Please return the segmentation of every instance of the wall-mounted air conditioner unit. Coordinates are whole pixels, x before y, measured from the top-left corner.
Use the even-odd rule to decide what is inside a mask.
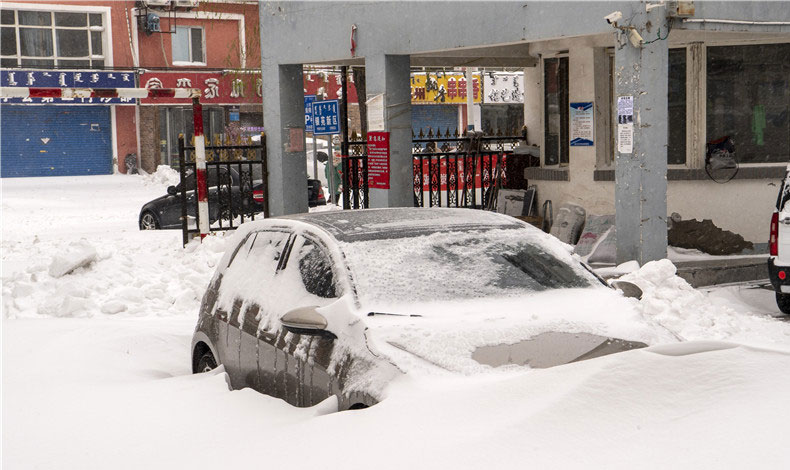
[[[177,8],[194,8],[198,6],[199,0],[172,0],[173,5]]]
[[[150,8],[169,8],[171,3],[171,0],[142,0],[143,5]]]

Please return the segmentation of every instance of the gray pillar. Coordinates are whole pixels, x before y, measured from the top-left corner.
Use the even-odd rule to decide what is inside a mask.
[[[615,196],[617,240],[616,245],[618,263],[636,259],[640,264],[667,257],[667,227],[666,223],[667,203],[667,109],[668,57],[667,41],[659,40],[635,48],[625,31],[619,39],[615,51],[615,90],[616,100],[614,113],[618,113],[617,104],[621,97],[633,97],[633,116],[632,151],[622,147],[628,139],[619,135],[623,126],[616,120],[615,177]],[[634,26],[646,42],[656,38],[657,29],[660,25],[662,38],[666,33],[664,20],[666,12],[664,7],[655,8],[646,14],[644,4],[634,3],[632,11],[623,10],[623,18],[634,18],[621,26]],[[652,24],[649,30],[644,27],[648,21]]]
[[[412,146],[410,71],[410,57],[406,55],[379,55],[365,58],[367,100],[383,94],[382,107],[377,109],[374,102],[368,105],[368,131],[384,130],[390,132],[390,189],[369,189],[370,208],[397,207],[412,207],[414,203],[412,184],[413,171],[411,150]]]
[[[271,216],[308,212],[306,158],[304,136],[304,88],[302,72],[302,65],[278,65],[264,58],[262,69],[263,93],[264,125],[267,137],[267,163],[269,172],[267,192]]]

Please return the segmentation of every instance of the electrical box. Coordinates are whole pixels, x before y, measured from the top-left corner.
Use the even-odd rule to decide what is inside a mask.
[[[675,0],[667,2],[667,14],[672,17],[690,17],[695,15],[695,8],[693,0]]]

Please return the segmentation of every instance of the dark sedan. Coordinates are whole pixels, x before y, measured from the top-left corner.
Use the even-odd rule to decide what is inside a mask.
[[[208,171],[209,220],[211,225],[221,218],[225,220],[242,214],[247,215],[263,213],[264,193],[263,181],[253,179],[251,189],[245,196],[240,189],[240,176],[235,168],[222,168],[218,173],[215,167]],[[139,228],[143,230],[166,229],[181,229],[181,193],[183,182],[175,186],[169,186],[166,194],[143,205],[139,215]],[[327,204],[320,181],[308,178],[307,183],[309,207]],[[187,216],[194,220],[197,208],[194,176],[189,174],[187,178]]]

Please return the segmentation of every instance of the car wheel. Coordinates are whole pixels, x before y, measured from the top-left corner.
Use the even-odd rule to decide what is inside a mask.
[[[776,295],[776,301],[780,311],[785,314],[790,314],[790,294],[785,294],[777,292]]]
[[[196,373],[208,372],[218,367],[215,359],[211,351],[206,351],[200,358],[197,364]]]
[[[142,214],[140,218],[139,225],[140,230],[154,230],[160,228],[159,224],[156,218],[152,212],[147,211]]]

